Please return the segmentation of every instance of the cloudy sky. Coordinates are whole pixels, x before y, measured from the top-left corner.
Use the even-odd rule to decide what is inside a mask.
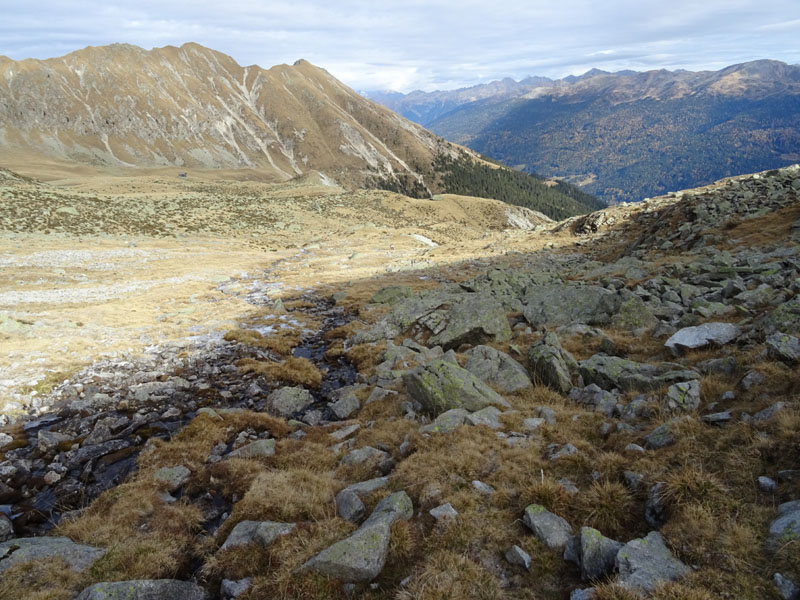
[[[800,13],[797,0],[509,0],[497,2],[469,0],[404,0],[390,3],[379,0],[273,0],[37,0],[0,0],[0,54],[16,59],[56,57],[88,45],[127,42],[147,48],[194,41],[230,55],[243,65],[258,64],[265,67],[306,58],[358,90],[394,89],[399,91],[449,89],[509,77],[517,79],[530,75],[557,77],[582,73],[593,67],[609,70],[667,68],[714,69],[749,60],[767,57],[800,64]]]

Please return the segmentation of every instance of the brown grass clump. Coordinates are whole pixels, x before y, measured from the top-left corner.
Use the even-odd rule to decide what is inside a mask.
[[[485,600],[500,599],[505,597],[495,577],[484,568],[463,554],[453,550],[439,550],[427,558],[415,574],[408,588],[399,592],[396,598],[400,600],[452,600],[472,598]]]
[[[291,357],[280,363],[261,361],[249,358],[238,361],[237,365],[243,373],[253,373],[266,376],[272,379],[292,385],[301,385],[313,388],[319,388],[322,380],[322,373],[310,360],[300,357]]]
[[[695,504],[717,508],[723,503],[727,490],[721,481],[713,474],[705,471],[702,467],[696,468],[689,465],[684,466],[667,474],[664,480],[664,488],[662,494],[662,498],[668,505],[676,507]]]
[[[626,487],[619,483],[611,481],[599,481],[594,483],[578,496],[579,510],[585,524],[595,528],[610,537],[621,536],[631,529],[632,521],[639,520],[640,516],[633,511],[634,501],[630,492]]]
[[[332,518],[335,514],[334,496],[335,492],[335,480],[328,474],[302,468],[291,468],[283,470],[273,470],[260,474],[253,482],[250,488],[240,502],[236,504],[233,513],[223,527],[223,537],[237,523],[242,520],[270,520],[282,522],[292,522]]]
[[[225,334],[224,339],[231,342],[237,342],[252,347],[270,350],[282,356],[286,356],[290,354],[295,347],[299,344],[300,338],[296,333],[289,329],[272,332],[268,336],[264,336],[257,331],[248,329],[239,329],[229,331]]]
[[[335,453],[331,451],[328,444],[318,443],[305,438],[301,440],[286,439],[278,442],[273,463],[276,468],[283,469],[303,468],[323,473],[334,470],[338,464],[338,459]]]
[[[36,600],[70,600],[91,583],[91,579],[85,574],[81,574],[71,569],[62,558],[53,558],[46,561],[37,561],[20,564],[5,571],[2,575],[2,583],[0,583],[0,598],[7,600],[17,599]]]
[[[373,369],[381,362],[386,346],[385,342],[376,343],[362,344],[354,346],[346,351],[345,355],[358,371],[366,375],[370,375]]]
[[[643,600],[644,597],[635,591],[614,583],[607,584],[602,584],[595,586],[596,600]]]

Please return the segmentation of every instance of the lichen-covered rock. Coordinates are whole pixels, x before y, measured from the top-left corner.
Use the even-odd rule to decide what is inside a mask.
[[[572,528],[566,520],[546,510],[546,508],[537,504],[532,504],[526,507],[523,518],[523,523],[533,532],[537,539],[550,549],[563,552],[572,535]]]
[[[16,538],[0,543],[0,573],[18,564],[35,561],[49,561],[55,558],[59,558],[65,561],[72,570],[82,572],[91,566],[94,562],[105,554],[107,550],[76,543],[66,537],[33,537],[31,538]],[[10,553],[11,547],[17,547],[14,551]]]
[[[357,392],[360,386],[346,386],[335,391],[332,395],[333,402],[329,402],[328,406],[334,415],[341,420],[347,419],[356,411],[360,408],[360,401],[358,397]]]
[[[603,323],[608,321],[609,315],[606,307],[602,305],[603,299],[615,295],[611,291],[601,287],[592,285],[580,285],[555,284],[551,285],[529,286],[523,301],[524,305],[523,313],[525,318],[532,326],[537,327],[543,325],[567,325],[575,322],[588,324]]]
[[[511,330],[503,306],[492,297],[480,294],[464,294],[446,310],[442,314],[444,327],[429,338],[428,345],[441,345],[445,350],[457,347],[465,343],[476,345],[488,342],[501,342],[508,341],[511,337]]]
[[[343,489],[337,494],[335,499],[337,511],[337,515],[341,518],[354,523],[360,523],[366,515],[366,509],[358,494],[351,490],[347,489]]]
[[[267,399],[267,411],[274,415],[286,418],[291,416],[305,409],[314,402],[313,397],[308,390],[301,387],[283,387],[272,392]]]
[[[647,592],[652,591],[658,584],[676,580],[687,574],[691,570],[673,555],[666,546],[661,535],[657,532],[650,532],[646,537],[632,540],[623,546],[616,555],[616,565],[619,572],[619,584],[625,587]]]
[[[800,540],[800,501],[795,501],[782,504],[778,507],[779,516],[771,522],[767,542],[767,546],[770,551],[775,551],[782,545],[788,542],[796,541]]]
[[[154,479],[165,486],[168,492],[172,493],[177,490],[187,482],[191,475],[191,471],[186,467],[182,465],[171,467],[163,467],[157,470],[154,474]]]
[[[490,406],[467,415],[466,418],[466,422],[473,426],[483,425],[493,429],[500,429],[502,425],[499,420],[500,413],[502,414],[500,410],[493,406]]]
[[[797,364],[800,360],[800,340],[793,336],[780,332],[776,332],[767,337],[766,343],[768,354],[771,358],[785,362],[792,365]]]
[[[424,433],[449,433],[465,423],[466,419],[470,412],[461,408],[457,408],[446,411],[441,414],[431,423],[422,427],[421,430]]]
[[[529,571],[532,564],[532,560],[529,554],[517,545],[513,545],[505,552],[505,558],[510,564],[520,566]]]
[[[569,393],[569,398],[575,402],[590,410],[600,412],[610,417],[614,414],[615,408],[619,401],[619,397],[609,392],[602,389],[595,384],[591,384],[583,388],[576,387],[571,389]]]
[[[284,523],[268,521],[258,521],[246,520],[238,523],[229,534],[221,548],[221,550],[253,543],[259,544],[263,546],[268,546],[274,542],[278,537],[291,533],[295,528],[295,523]]]
[[[606,390],[617,388],[624,391],[634,390],[647,391],[663,386],[685,381],[699,379],[699,374],[695,371],[687,369],[681,365],[673,363],[659,363],[655,364],[641,363],[619,357],[597,354],[579,363],[579,372],[586,384],[594,383]]]
[[[597,579],[613,571],[618,551],[622,548],[623,544],[619,542],[604,536],[596,529],[589,527],[582,527],[578,535],[578,556],[582,579],[585,581]]]
[[[317,572],[347,582],[370,581],[379,575],[385,563],[391,536],[391,525],[398,520],[407,520],[413,516],[413,506],[410,499],[405,492],[397,492],[379,502],[372,514],[353,534],[327,548],[301,566],[300,570]]]
[[[489,346],[479,345],[469,350],[465,355],[468,358],[464,368],[486,383],[506,393],[513,393],[527,388],[532,385],[525,368],[510,356]]]
[[[163,579],[161,580],[139,580],[97,583],[87,588],[77,596],[76,600],[161,600],[169,598],[171,600],[206,600],[208,597],[204,589],[190,582]]]
[[[534,378],[550,388],[565,394],[573,387],[572,380],[572,374],[578,371],[578,363],[570,353],[563,349],[556,334],[551,332],[544,335],[542,339],[531,346],[528,353],[528,357]]]
[[[765,320],[765,323],[768,328],[782,332],[786,334],[800,334],[800,295],[795,297],[777,306],[768,316]]]
[[[675,384],[669,387],[666,395],[665,402],[667,408],[673,411],[679,411],[690,412],[696,410],[700,405],[701,399],[700,395],[701,391],[701,385],[699,380],[694,380]]]
[[[742,333],[741,328],[731,323],[717,322],[711,322],[697,326],[681,328],[665,342],[665,346],[671,351],[674,356],[679,356],[687,350],[701,348],[711,344],[724,345],[736,339]]]
[[[226,456],[229,458],[235,458],[248,459],[269,457],[274,456],[276,440],[271,439],[262,439],[256,440],[233,451]]]
[[[372,297],[369,302],[371,303],[386,304],[392,304],[402,299],[410,297],[413,293],[412,289],[407,286],[388,286],[378,290]]]
[[[472,412],[493,405],[510,409],[509,403],[467,370],[444,360],[436,360],[425,366],[417,368],[402,377],[410,396],[422,404],[425,410],[435,415],[454,408],[462,408]]]

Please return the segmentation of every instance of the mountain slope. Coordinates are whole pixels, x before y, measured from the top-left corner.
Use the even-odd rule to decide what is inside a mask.
[[[738,173],[757,171],[790,164],[800,159],[800,67],[764,60],[735,65],[715,72],[665,71],[607,73],[597,70],[532,89],[511,97],[496,95],[460,105],[429,124],[431,130],[456,143],[464,144],[486,155],[523,170],[564,179],[582,185],[584,190],[609,201],[634,201],[671,190],[692,187]],[[465,97],[460,89],[453,97]]]
[[[178,48],[169,46],[148,51],[132,45],[92,46],[57,59],[15,61],[0,56],[0,150],[27,150],[77,162],[124,167],[258,168],[280,182],[317,171],[344,187],[378,186],[419,197],[429,197],[432,193],[449,192],[433,165],[438,159],[467,156],[469,164],[481,165],[485,162],[473,153],[449,143],[379,105],[365,99],[323,70],[305,61],[263,69],[257,66],[243,67],[224,54],[190,43]]]

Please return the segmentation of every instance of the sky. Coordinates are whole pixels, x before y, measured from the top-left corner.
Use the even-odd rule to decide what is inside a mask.
[[[405,0],[390,2],[379,0],[278,0],[266,2],[255,0],[41,0],[0,0],[0,54],[14,59],[58,57],[86,46],[123,42],[148,48],[195,42],[230,55],[242,65],[258,64],[264,68],[305,58],[357,90],[428,91],[464,87],[508,77],[518,80],[532,74],[557,78],[590,70],[715,69],[754,59],[769,58],[800,64],[800,2],[796,0],[496,0]]]

